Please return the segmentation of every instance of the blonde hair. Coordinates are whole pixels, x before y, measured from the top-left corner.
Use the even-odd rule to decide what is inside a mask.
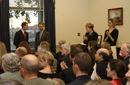
[[[3,55],[7,53],[7,50],[5,44],[2,42],[0,42],[0,66],[1,64],[1,60]]]
[[[101,48],[105,48],[110,52],[108,53],[113,54],[112,49],[111,51],[111,46],[108,42],[104,42],[101,44]]]
[[[52,79],[50,78],[45,79],[54,83],[54,85],[65,85],[64,81],[59,78],[54,78]]]
[[[92,28],[93,31],[94,25],[92,23],[88,23],[87,22],[86,27],[91,28]]]
[[[111,21],[113,24],[113,28],[115,28],[115,20],[114,19],[110,19],[107,21]]]
[[[52,66],[54,62],[54,57],[51,52],[47,51],[45,52],[44,52],[38,55],[38,59],[39,61],[43,61],[43,60],[48,62],[49,66],[50,64],[51,73],[55,73],[55,69],[53,68],[52,67]]]

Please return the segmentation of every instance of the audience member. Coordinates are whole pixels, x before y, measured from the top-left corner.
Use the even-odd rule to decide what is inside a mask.
[[[74,80],[76,77],[73,72],[72,66],[67,68],[66,63],[62,62],[61,66],[62,64],[62,67],[64,67],[64,70],[62,70],[60,74],[61,74],[61,79],[67,84],[73,81],[74,81]],[[73,62],[74,56],[78,53],[83,52],[83,50],[80,45],[71,45],[70,49],[71,47],[70,52],[70,53],[69,57],[71,61],[72,62]],[[62,68],[62,69],[63,69],[63,68]]]
[[[85,85],[113,85],[107,80],[104,79],[100,80],[92,80],[86,83]]]
[[[19,72],[20,68],[20,59],[17,54],[13,53],[6,53],[8,54],[4,54],[2,57],[2,67],[4,71],[5,72],[1,74],[0,77],[2,79],[10,78],[20,81],[18,82],[22,82],[23,80],[23,79],[20,74],[20,70]]]
[[[63,57],[58,60],[57,71],[58,73],[62,70],[60,64],[63,60],[64,61],[68,67],[72,66],[72,62],[71,62],[69,57],[70,49],[70,44],[66,43],[62,45],[61,52],[62,57],[63,56],[65,57]]]
[[[46,79],[54,83],[54,85],[65,85],[64,81],[58,78],[52,78],[54,79],[48,78]]]
[[[122,83],[124,76],[125,78],[126,68],[124,62],[118,59],[114,59],[110,60],[107,66],[107,70],[106,68],[107,72],[107,76],[111,78],[113,79],[109,82],[113,85],[123,85],[123,81]]]
[[[91,67],[91,57],[86,53],[79,53],[75,55],[73,62],[73,71],[76,76],[76,79],[72,82],[66,85],[82,85],[89,81],[90,80],[90,76],[89,78],[88,73]]]
[[[99,78],[104,79],[111,80],[111,79],[107,77],[107,71],[106,70],[109,59],[109,51],[108,50],[104,48],[100,48],[96,53],[95,55],[95,59],[98,63],[96,65],[96,69],[95,76],[96,74],[95,78]]]
[[[126,71],[128,71],[128,67],[130,56],[130,43],[125,43],[121,46],[120,55],[120,56],[124,58],[124,62],[126,66]]]
[[[2,56],[7,53],[7,50],[5,44],[2,42],[0,42],[0,74],[4,72],[2,68],[2,62],[1,59],[2,61]]]
[[[83,35],[83,41],[85,45],[86,43],[86,51],[88,52],[87,46],[88,48],[88,42],[92,40],[93,40],[97,41],[98,37],[98,34],[94,31],[93,27],[94,29],[94,25],[91,23],[87,23],[86,26],[86,31],[87,31],[85,35]]]
[[[40,54],[39,53],[38,59],[40,63],[40,67],[43,68],[43,69],[38,72],[38,77],[45,78],[43,79],[50,78],[59,78],[59,74],[58,74],[54,71],[57,69],[52,68],[53,63],[54,61],[54,57],[49,51],[45,51],[47,52],[44,52]]]
[[[21,75],[24,79],[24,81],[22,83],[25,85],[53,85],[53,83],[41,78],[38,78],[37,76],[39,69],[39,63],[37,57],[33,55],[29,54],[27,55],[26,55],[22,58],[20,66],[21,66],[21,67],[20,71],[21,69],[20,73],[21,71]]]
[[[61,56],[61,51],[60,51],[58,53],[57,52],[55,57],[58,61],[61,57],[65,57],[62,55]],[[64,40],[60,40],[59,42],[59,46],[60,50],[62,49],[62,45],[66,43],[66,41]]]
[[[24,47],[18,47],[15,51],[15,52],[19,57],[21,61],[22,57],[26,55],[27,53],[27,49]]]
[[[98,45],[97,41],[91,40],[93,41],[89,41],[88,44],[88,51],[91,58],[92,63],[92,67],[95,63],[95,55],[98,49]]]
[[[127,84],[125,85],[130,85],[130,62],[128,65],[128,71],[125,75],[127,79]]]
[[[25,47],[27,50],[27,54],[32,54],[32,51],[30,46],[26,41],[22,41],[19,45],[18,47]]]
[[[47,41],[51,46],[51,42],[50,33],[44,29],[44,24],[45,23],[41,22],[38,24],[39,28],[40,31],[36,33],[35,42],[35,51],[37,51],[37,46],[39,46],[42,41]]]
[[[0,85],[24,85],[22,83],[16,80],[12,79],[1,79],[0,81]]]
[[[116,44],[118,36],[118,29],[115,28],[115,20],[114,19],[110,19],[108,20],[108,24],[109,30],[108,28],[105,32],[104,38],[104,42],[108,42],[111,46],[113,54],[114,59],[117,59]]]
[[[28,28],[28,23],[26,22],[22,22],[21,27],[22,25],[22,29],[21,29],[15,33],[14,42],[13,42],[17,49],[19,45],[22,41],[26,41],[28,44],[28,33],[25,31],[28,30],[29,26]]]
[[[109,51],[110,55],[110,59],[113,59],[113,54],[112,56],[113,53],[111,49],[111,45],[107,42],[103,42],[101,45],[101,48],[105,48]]]

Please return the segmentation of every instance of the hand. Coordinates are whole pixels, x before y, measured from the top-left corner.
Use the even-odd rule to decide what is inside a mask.
[[[97,80],[101,80],[101,78],[96,72],[95,70],[95,79]]]
[[[83,35],[83,40],[86,40],[84,41],[88,40],[87,36]]]
[[[66,61],[62,61],[60,64],[62,70],[67,69],[65,68],[69,68],[68,67],[65,62]]]
[[[110,31],[106,31],[106,34],[109,38],[111,36],[109,32]]]

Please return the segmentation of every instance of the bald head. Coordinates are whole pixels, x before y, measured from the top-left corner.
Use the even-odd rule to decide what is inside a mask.
[[[25,69],[28,73],[29,74],[37,74],[39,69],[39,63],[37,57],[31,54],[27,54],[29,55],[26,55],[22,58],[21,63],[21,67]]]
[[[101,52],[104,52],[105,53],[109,56],[110,55],[108,50],[104,48],[101,48],[97,51]]]
[[[27,49],[24,47],[18,47],[15,52],[20,58],[21,58],[27,54]]]

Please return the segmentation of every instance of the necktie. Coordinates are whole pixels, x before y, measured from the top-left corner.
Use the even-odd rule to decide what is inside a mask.
[[[26,36],[24,31],[24,38],[26,42]]]

